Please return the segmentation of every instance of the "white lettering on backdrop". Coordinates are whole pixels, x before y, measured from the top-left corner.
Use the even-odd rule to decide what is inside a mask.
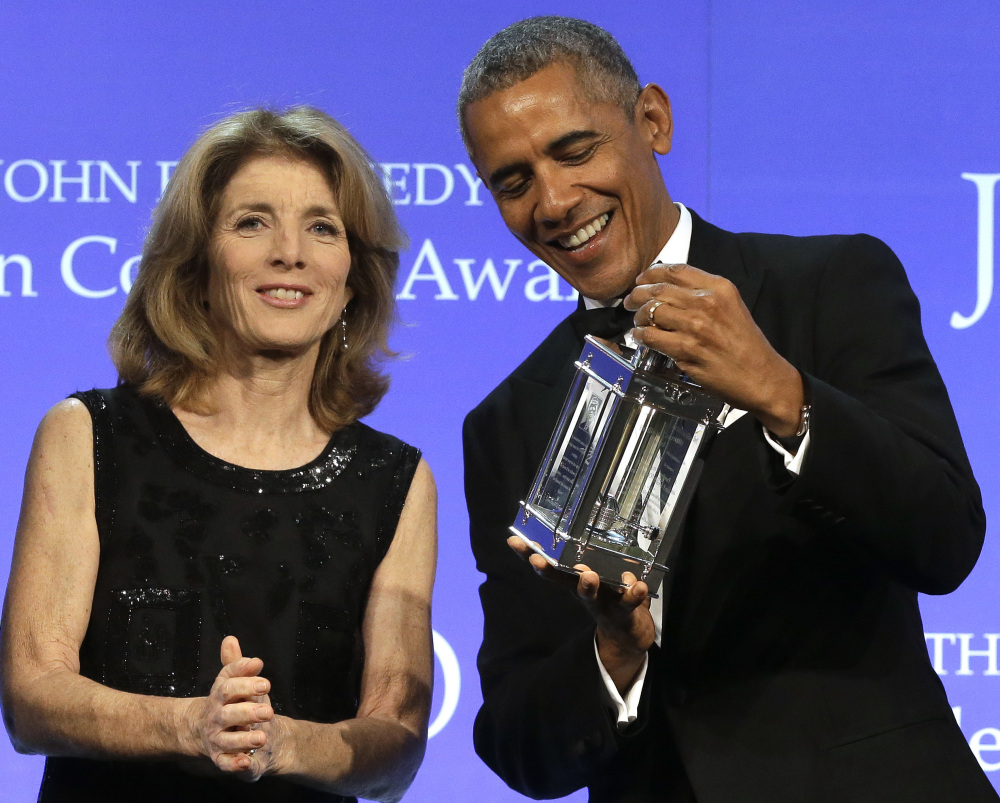
[[[962,173],[961,178],[972,182],[976,185],[978,201],[977,228],[977,297],[973,312],[968,316],[953,311],[950,321],[952,327],[958,329],[968,328],[980,320],[990,303],[993,289],[994,265],[994,250],[995,188],[1000,177],[1000,173]]]
[[[423,242],[409,270],[396,297],[400,301],[417,300],[419,289],[434,293],[433,300],[461,300],[453,287],[460,287],[451,281],[431,239],[427,238]],[[460,278],[468,300],[476,302],[487,283],[495,300],[503,302],[523,259],[506,259],[502,261],[506,267],[502,278],[493,259],[487,257],[477,269],[475,258],[456,258],[451,261],[457,266]],[[527,266],[525,272],[529,275],[540,270],[540,275],[528,278],[524,284],[524,296],[530,301],[576,301],[578,293],[567,285],[561,285],[558,276],[543,261],[535,260]]]
[[[458,174],[464,182],[463,197],[465,206],[483,206],[483,201],[478,197],[483,182],[464,164],[456,164],[452,167],[437,163],[380,163],[386,188],[395,205],[436,206],[450,199],[457,185],[454,173]]]
[[[107,203],[119,196],[129,203],[138,203],[141,160],[126,160],[122,169],[103,159],[74,160],[54,159],[45,162],[27,157],[9,163],[0,158],[1,189],[0,200],[5,197],[18,203],[32,203],[46,199],[50,202]],[[395,205],[437,206],[453,199],[467,206],[484,206],[481,196],[482,181],[467,164],[417,163],[386,162],[379,164],[386,188]],[[154,162],[157,175],[157,199],[161,197],[178,162],[174,160],[158,160]],[[109,193],[112,184],[118,193]]]
[[[433,650],[441,671],[443,691],[441,705],[437,714],[429,725],[428,738],[433,737],[445,727],[455,712],[459,701],[461,686],[461,673],[459,661],[453,649],[445,638],[436,631],[432,631]]]
[[[576,301],[579,295],[540,259],[526,264],[521,258],[485,259],[458,257],[443,261],[430,238],[425,238],[408,268],[404,264],[399,273],[400,288],[396,300],[475,301],[490,299],[502,302],[512,293],[521,293],[530,302],[555,301]],[[63,283],[73,294],[86,299],[103,299],[131,289],[141,256],[132,256],[119,263],[115,257],[119,244],[118,238],[100,234],[77,237],[63,250],[60,260],[60,273]],[[13,296],[14,269],[20,269],[21,297],[38,297],[38,292],[33,289],[35,266],[25,254],[0,255],[0,298]]]
[[[1000,759],[991,762],[984,754],[988,753],[993,754],[1000,752],[1000,729],[993,727],[984,727],[974,732],[969,739],[970,748],[984,771],[989,772],[1000,770]],[[954,706],[952,710],[958,725],[962,727],[963,710],[961,706]]]
[[[977,659],[977,666],[981,667],[980,675],[987,676],[1000,676],[998,665],[998,645],[1000,633],[983,633],[981,639],[985,642],[985,646],[973,648],[973,639],[977,638],[973,633],[924,633],[925,640],[929,642],[929,651],[935,672],[941,676],[949,674],[946,663],[952,666],[953,674],[960,676],[968,676],[976,674],[972,668],[972,659]],[[954,663],[957,657],[958,669],[954,670]]]
[[[952,674],[956,676],[1000,676],[998,661],[1000,657],[1000,633],[985,633],[980,636],[970,633],[924,633],[934,671],[940,676]],[[991,772],[1000,770],[1000,743],[1000,729],[993,727],[983,727],[972,733],[968,740],[971,749],[984,771]],[[962,726],[962,706],[953,706],[953,712],[960,727]]]
[[[130,290],[133,282],[133,272],[137,267],[140,257],[135,256],[128,259],[118,268],[117,285],[96,289],[86,287],[78,280],[75,269],[74,260],[79,249],[86,245],[96,244],[105,245],[113,256],[116,251],[118,241],[114,238],[98,235],[91,235],[77,238],[66,248],[62,255],[60,267],[63,282],[74,294],[87,298],[95,299],[107,297],[116,293],[120,287],[126,294]]]
[[[14,254],[7,256],[0,254],[0,297],[10,297],[13,293],[6,288],[7,267],[13,265],[20,267],[21,271],[21,297],[37,297],[38,293],[32,289],[33,266],[30,260],[22,254]]]
[[[69,199],[66,193],[67,185],[77,185],[70,192],[77,203],[109,203],[113,197],[109,193],[109,181],[117,190],[117,194],[130,203],[136,203],[138,196],[138,169],[143,162],[136,160],[127,160],[128,182],[107,160],[79,160],[74,163],[75,167],[67,169],[68,160],[50,159],[47,164],[34,159],[19,159],[8,165],[3,171],[2,187],[5,195],[17,203],[31,203],[41,200],[51,185],[50,202],[65,202]],[[92,192],[94,184],[93,179],[95,166],[98,193],[95,197]],[[0,159],[0,167],[5,163]]]

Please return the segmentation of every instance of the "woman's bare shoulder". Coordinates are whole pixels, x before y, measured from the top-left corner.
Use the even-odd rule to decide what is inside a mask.
[[[26,494],[36,489],[36,482],[41,481],[47,484],[58,484],[63,491],[82,490],[92,486],[93,456],[93,426],[90,412],[84,403],[74,398],[68,398],[57,403],[44,415],[36,432],[28,463]]]
[[[90,411],[81,400],[71,397],[58,402],[47,411],[41,420],[36,435],[35,446],[42,444],[54,446],[62,442],[91,440],[93,426]]]

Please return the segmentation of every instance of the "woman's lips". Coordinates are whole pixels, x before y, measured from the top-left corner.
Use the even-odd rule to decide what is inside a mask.
[[[267,286],[256,289],[258,294],[267,304],[283,308],[295,308],[303,305],[311,293],[307,288],[292,286],[279,285],[277,286]]]

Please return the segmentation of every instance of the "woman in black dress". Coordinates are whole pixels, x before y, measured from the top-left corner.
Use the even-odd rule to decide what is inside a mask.
[[[137,279],[109,342],[121,382],[117,388],[75,394],[45,415],[31,452],[2,627],[3,711],[17,750],[48,755],[40,800],[342,800],[355,796],[396,801],[410,784],[424,753],[432,680],[430,608],[436,549],[435,484],[417,449],[357,421],[373,409],[388,387],[375,362],[387,354],[386,336],[394,314],[393,286],[402,239],[388,196],[367,155],[340,125],[320,111],[303,107],[280,114],[258,109],[225,119],[201,136],[180,162],[154,215]]]

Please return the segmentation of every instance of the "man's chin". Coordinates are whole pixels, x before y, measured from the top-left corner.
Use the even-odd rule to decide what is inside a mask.
[[[636,269],[631,271],[623,270],[618,266],[603,265],[596,259],[592,265],[574,264],[562,264],[557,255],[550,253],[544,255],[536,254],[582,296],[604,303],[621,298],[630,291],[640,270]]]
[[[607,305],[627,295],[634,285],[634,278],[632,281],[618,282],[580,282],[573,285],[580,295]]]

